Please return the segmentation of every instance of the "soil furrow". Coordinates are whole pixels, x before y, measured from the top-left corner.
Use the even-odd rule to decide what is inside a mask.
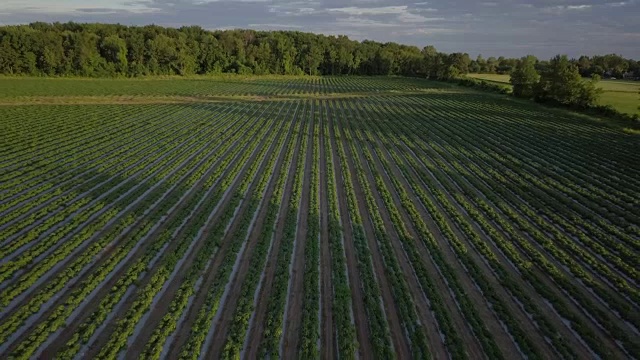
[[[264,224],[268,209],[267,205],[274,193],[277,178],[272,175],[268,187],[262,197],[262,201],[258,207],[257,217],[253,225],[250,229],[248,235],[240,234],[247,237],[247,245],[244,252],[240,257],[238,269],[235,275],[228,283],[229,290],[224,300],[221,300],[221,305],[218,310],[219,318],[212,326],[214,329],[212,345],[207,349],[201,349],[206,358],[213,357],[217,354],[221,354],[227,338],[227,332],[236,310],[237,300],[241,294],[242,286],[250,266],[252,265],[250,260],[252,256],[255,246],[261,234],[261,228],[272,224]],[[286,138],[281,149],[275,166],[272,170],[272,174],[279,174],[285,154],[286,144],[291,138],[293,126],[288,126]],[[235,236],[230,230],[227,238],[222,242],[228,242],[232,240],[228,237]]]
[[[340,168],[337,164],[340,160],[337,150],[336,140],[333,126],[329,126],[330,136],[329,136],[332,143],[332,156],[335,166],[336,171],[334,171],[335,176],[339,207],[344,238],[344,245],[349,282],[351,286],[352,298],[352,306],[354,313],[354,317],[356,328],[356,332],[359,345],[359,354],[362,359],[368,359],[372,357],[368,321],[367,314],[365,310],[357,259],[355,253],[351,221],[349,217],[349,211],[346,201],[345,186],[343,177]]]
[[[305,265],[304,256],[305,242],[308,224],[310,187],[311,177],[311,168],[313,163],[312,152],[313,143],[312,139],[313,133],[313,122],[309,121],[306,125],[308,128],[303,136],[308,137],[306,155],[303,188],[301,202],[299,209],[298,225],[296,233],[294,252],[292,260],[292,266],[290,274],[290,284],[288,296],[287,307],[285,311],[284,329],[282,337],[281,346],[283,357],[292,359],[297,357],[298,349],[298,345],[300,338],[300,329],[303,301],[303,278]]]
[[[283,235],[286,217],[289,208],[290,198],[293,191],[296,166],[300,152],[300,147],[303,134],[302,132],[295,139],[296,143],[293,158],[289,164],[283,164],[289,167],[288,176],[275,230],[273,242],[260,284],[258,294],[257,301],[247,334],[247,340],[245,344],[244,357],[252,359],[256,358],[263,335],[265,314],[270,296],[274,276],[276,268],[276,263],[278,255],[278,251]],[[297,108],[294,116],[294,120],[291,126],[297,126]]]
[[[210,219],[198,238],[193,240],[196,244],[195,248],[187,254],[188,260],[193,258],[197,253],[203,244],[202,240],[206,237],[208,232],[207,228],[216,223],[226,207],[231,201],[234,191],[240,184],[241,180],[249,166],[255,159],[257,148],[256,149],[237,175],[236,175],[232,184],[229,188],[225,190],[223,197],[216,207],[213,213],[213,218]],[[88,355],[92,357],[97,354],[100,348],[109,341],[109,334],[115,329],[115,324],[113,323],[108,325],[100,335],[96,343],[91,347]],[[162,293],[174,293],[180,285],[170,279],[168,284],[164,284]],[[123,310],[128,309],[135,299],[132,297],[127,300],[128,305],[123,307]],[[171,303],[167,301],[159,304],[165,308]],[[141,281],[139,287],[141,290],[147,281]],[[116,319],[120,318],[126,314],[124,313],[117,315]],[[228,172],[233,167],[232,163],[227,170]],[[186,268],[179,272],[184,275]],[[173,237],[180,238],[180,233]],[[184,227],[182,231],[186,231],[188,227]],[[171,252],[171,249],[167,249],[166,252]],[[186,265],[191,261],[185,261]],[[154,271],[148,271],[150,275]],[[154,307],[151,311],[157,311]],[[177,278],[173,275],[172,279]],[[242,153],[240,152],[238,156]]]
[[[330,360],[337,358],[334,325],[332,307],[334,297],[331,272],[332,272],[332,265],[329,240],[329,230],[328,226],[329,216],[328,195],[326,174],[326,170],[325,143],[326,139],[323,135],[325,131],[321,131],[319,142],[320,150],[320,167],[319,171],[320,191],[320,212],[321,216],[320,223],[320,252],[321,256],[320,263],[321,285],[321,337],[320,346],[322,359]],[[324,126],[321,122],[320,127]]]
[[[385,274],[385,266],[381,256],[367,207],[365,197],[359,181],[355,180],[353,184],[359,208],[362,215],[365,233],[369,246],[376,275],[382,294],[383,302],[385,309],[385,314],[389,323],[389,326],[395,352],[397,357],[404,359],[408,358],[410,353],[408,341],[398,315],[397,305],[391,292],[390,287],[391,287]],[[341,136],[345,151],[349,160],[347,165],[354,179],[357,179],[355,166],[353,163],[353,154],[346,138],[343,133]]]

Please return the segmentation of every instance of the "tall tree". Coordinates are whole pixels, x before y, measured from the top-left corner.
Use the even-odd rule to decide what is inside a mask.
[[[530,55],[520,59],[511,74],[510,82],[513,86],[513,92],[514,96],[524,98],[532,98],[534,95],[534,89],[540,78],[540,76],[536,70],[535,67],[537,60],[534,56]]]
[[[126,41],[117,35],[110,35],[102,40],[100,44],[100,49],[102,57],[110,64],[113,64],[116,72],[121,73],[125,72],[128,68],[128,61],[127,56],[128,52],[127,48]]]
[[[548,66],[542,73],[539,81],[535,88],[535,96],[538,101],[552,101],[561,104],[585,107],[594,105],[597,99],[598,91],[593,82],[585,82],[580,75],[577,66],[571,64],[566,55],[558,55],[551,59]]]

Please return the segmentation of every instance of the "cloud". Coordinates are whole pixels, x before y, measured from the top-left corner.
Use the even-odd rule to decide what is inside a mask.
[[[605,5],[612,7],[622,7],[630,5],[633,5],[635,2],[635,0],[630,0],[628,1],[624,1],[618,2],[608,3]]]
[[[248,24],[249,29],[250,28],[267,29],[300,29],[304,27],[300,25],[285,24],[265,23],[259,23],[257,24]]]
[[[379,28],[400,27],[400,24],[383,22],[365,18],[360,17],[350,16],[351,17],[337,19],[335,23],[338,27],[343,28]]]
[[[354,7],[332,8],[326,10],[330,12],[335,12],[342,13],[350,15],[374,15],[397,14],[403,14],[407,12],[407,5],[397,6],[373,7],[364,8],[358,7]]]
[[[80,13],[116,13],[120,12],[143,13],[148,13],[160,10],[159,8],[152,6],[152,1],[122,1],[102,0],[90,1],[92,2],[73,0],[52,1],[40,0],[4,0],[3,8],[8,13],[12,13],[16,12],[27,13],[68,14],[72,15]]]
[[[430,18],[420,15],[407,12],[398,15],[398,20],[404,23],[421,23],[435,21],[440,21],[445,20],[445,18],[439,17],[432,17]]]
[[[593,6],[592,5],[584,4],[580,5],[568,5],[566,8],[569,10],[582,10],[589,9]]]

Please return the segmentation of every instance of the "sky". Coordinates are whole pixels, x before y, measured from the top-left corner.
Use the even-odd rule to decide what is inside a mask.
[[[186,25],[199,25],[207,30],[245,28],[260,30],[293,30],[334,35],[342,34],[357,40],[393,41],[421,47],[431,45],[444,52],[466,52],[472,55],[517,57],[532,54],[546,59],[560,53],[572,56],[614,53],[640,60],[640,0],[432,0],[428,1],[412,0],[201,0],[0,0],[0,26],[41,21],[103,22],[130,25],[154,24],[175,27]]]

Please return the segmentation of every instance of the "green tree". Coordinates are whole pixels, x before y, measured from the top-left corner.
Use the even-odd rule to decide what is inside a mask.
[[[391,42],[383,43],[367,40],[360,42],[351,40],[345,36],[327,36],[295,31],[265,31],[243,30],[208,31],[196,26],[187,26],[176,29],[151,25],[140,27],[113,24],[49,23],[38,22],[27,25],[0,26],[0,74],[107,76],[119,75],[138,76],[152,74],[210,74],[217,73],[341,75],[393,75],[420,76],[436,79],[450,79],[469,72],[510,72],[519,62],[515,59],[478,56],[473,62],[465,53],[440,53],[432,45],[420,50],[416,47]],[[593,73],[609,76],[620,76],[627,71],[640,75],[640,63],[611,54],[589,58],[585,56],[573,61],[584,74]],[[565,97],[550,79],[541,90],[542,98],[567,98],[571,102],[588,100],[591,93],[587,85]],[[538,61],[535,66],[540,73],[551,67],[550,62]]]
[[[116,35],[110,35],[102,40],[100,44],[100,50],[102,55],[108,63],[113,64],[117,73],[124,73],[128,70],[127,49],[127,45],[125,40]]]
[[[597,103],[598,97],[602,94],[603,90],[597,86],[597,82],[601,79],[599,75],[593,75],[591,80],[582,82],[578,98],[574,105],[584,108],[595,106]]]
[[[541,102],[550,101],[565,105],[585,107],[595,105],[599,92],[593,81],[589,82],[585,82],[580,75],[577,66],[571,64],[566,55],[558,55],[550,60],[548,65],[541,74],[540,80],[536,86],[534,93],[536,100]]]
[[[540,78],[540,76],[536,70],[535,67],[537,60],[534,56],[530,55],[519,60],[511,73],[510,82],[513,86],[513,92],[514,96],[522,98],[532,98],[534,95],[534,89]]]
[[[19,53],[15,50],[11,44],[8,39],[3,39],[0,43],[0,72],[7,74],[15,74],[18,70],[18,59]]]

